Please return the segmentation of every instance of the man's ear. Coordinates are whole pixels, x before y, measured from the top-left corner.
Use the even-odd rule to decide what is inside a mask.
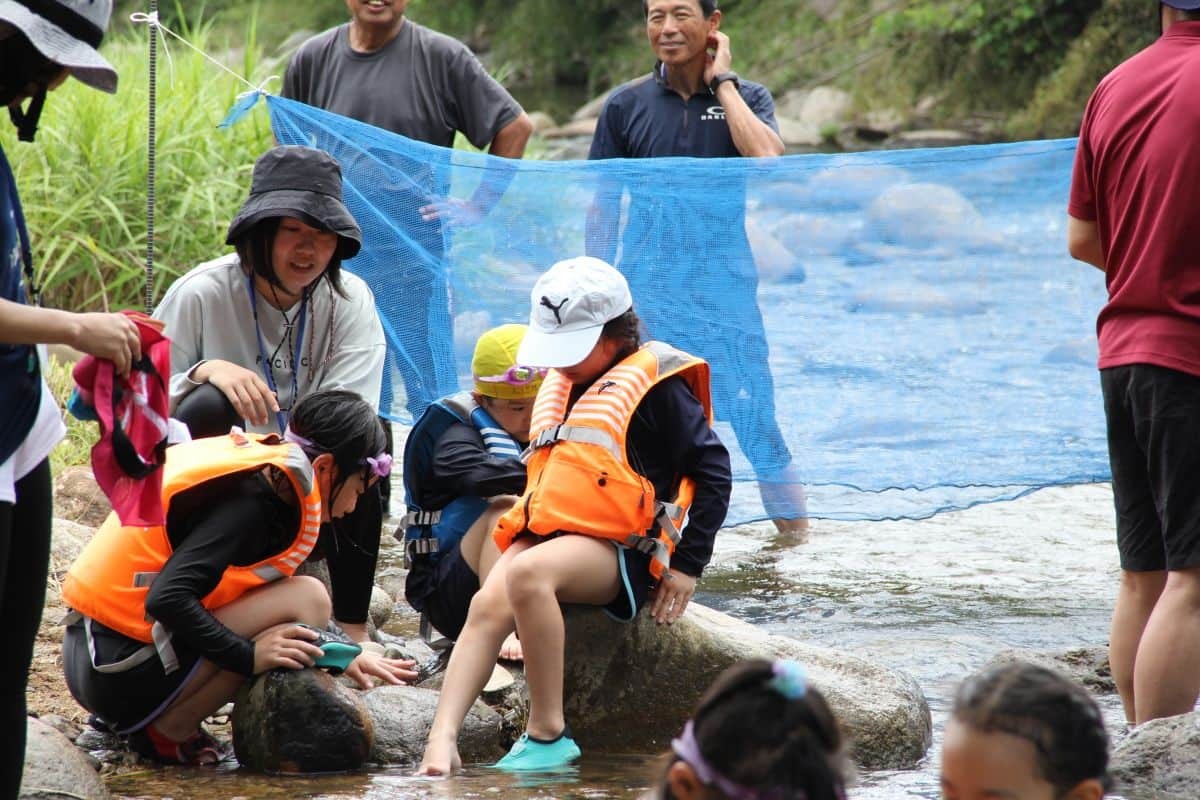
[[[673,796],[677,800],[700,800],[704,795],[704,786],[697,777],[692,767],[684,761],[677,760],[668,768],[667,781]]]
[[[1104,789],[1101,781],[1094,779],[1087,779],[1080,782],[1063,796],[1063,800],[1101,800],[1104,796]]]
[[[714,32],[719,29],[722,18],[722,12],[718,9],[713,11],[713,14],[708,19],[710,26],[710,32]]]

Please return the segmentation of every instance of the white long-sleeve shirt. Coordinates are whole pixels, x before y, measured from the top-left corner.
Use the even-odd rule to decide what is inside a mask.
[[[284,314],[293,322],[292,351],[300,363],[296,389],[300,398],[316,390],[343,389],[355,392],[378,409],[386,345],[372,292],[362,279],[342,269],[341,282],[347,297],[341,297],[324,281],[318,282],[311,293],[302,343],[298,341],[300,302],[282,313],[259,294],[256,299],[258,332],[262,339],[262,352],[271,362],[280,408],[292,408],[292,367],[287,341]],[[267,379],[248,290],[248,280],[235,253],[194,267],[172,285],[152,316],[165,322],[165,332],[171,341],[171,409],[198,384],[189,379],[192,372],[204,360],[221,359],[255,371]],[[252,432],[279,433],[273,414],[265,426],[248,426]]]

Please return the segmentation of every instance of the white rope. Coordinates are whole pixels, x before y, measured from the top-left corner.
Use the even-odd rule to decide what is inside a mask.
[[[256,86],[243,76],[232,70],[163,24],[156,12],[149,14],[141,12],[135,12],[130,15],[130,20],[135,23],[146,24],[158,29],[163,39],[163,44],[169,63],[171,58],[166,46],[166,35],[170,35],[214,65],[236,79],[250,89],[238,96],[240,99],[254,92],[270,94],[265,87],[270,81],[280,79],[277,75],[269,76]]]

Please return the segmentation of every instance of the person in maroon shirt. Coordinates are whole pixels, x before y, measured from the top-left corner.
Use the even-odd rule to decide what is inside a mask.
[[[1098,317],[1099,365],[1106,412],[1122,576],[1112,623],[1109,661],[1130,723],[1192,711],[1200,689],[1200,522],[1200,190],[1200,0],[1167,0],[1159,5],[1163,36],[1105,76],[1089,100],[1081,129],[1068,210],[1068,244],[1071,255],[1104,271],[1109,299]]]

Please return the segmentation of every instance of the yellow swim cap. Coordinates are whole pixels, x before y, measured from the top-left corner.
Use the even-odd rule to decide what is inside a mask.
[[[472,361],[472,369],[475,391],[485,396],[506,399],[521,399],[534,397],[540,388],[545,371],[516,364],[516,354],[528,327],[521,324],[506,324],[487,331],[477,340]]]

